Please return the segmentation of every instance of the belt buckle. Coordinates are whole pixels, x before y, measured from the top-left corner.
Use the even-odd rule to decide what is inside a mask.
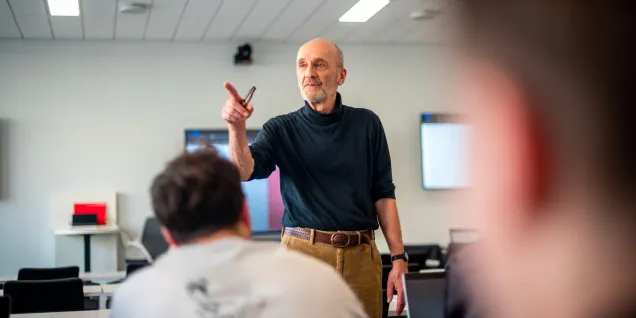
[[[330,238],[331,244],[335,247],[340,248],[344,248],[349,246],[351,239],[350,235],[348,233],[336,232],[331,235],[331,240]],[[334,240],[334,239],[336,235],[343,235],[347,237],[347,242],[346,244],[341,246],[336,244]]]

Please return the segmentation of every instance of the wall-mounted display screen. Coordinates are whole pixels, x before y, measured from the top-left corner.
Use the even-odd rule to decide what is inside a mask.
[[[422,176],[423,188],[427,190],[456,189],[460,189],[468,187],[470,183],[468,169],[468,138],[470,129],[468,125],[462,122],[460,117],[448,114],[425,113],[421,115],[420,128],[421,140]]]
[[[247,199],[250,211],[252,223],[252,231],[256,233],[280,231],[281,227],[281,221],[284,209],[280,192],[280,178],[279,169],[277,168],[268,179],[248,181],[242,184],[243,190]],[[192,152],[208,145],[213,145],[224,157],[229,158],[229,138],[227,130],[213,130],[191,129],[185,131],[185,151]],[[250,145],[258,134],[258,130],[248,130],[247,134]]]

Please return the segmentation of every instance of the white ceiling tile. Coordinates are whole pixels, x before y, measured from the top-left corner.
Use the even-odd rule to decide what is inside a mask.
[[[52,34],[49,22],[47,10],[45,4],[45,0],[8,0],[14,13],[19,27],[24,37],[28,39],[48,39],[52,38]]]
[[[219,40],[229,40],[235,32],[254,8],[257,0],[225,0],[222,4],[214,19],[210,25],[204,38],[206,40],[218,41]]]
[[[443,41],[448,34],[444,29],[444,25],[440,24],[438,19],[434,20],[426,21],[419,21],[418,25],[410,30],[410,32],[405,32],[400,35],[395,37],[395,43],[407,43],[411,44],[418,43],[426,44],[439,43]]]
[[[338,41],[345,37],[348,34],[360,27],[363,27],[358,23],[344,23],[336,22],[328,27],[320,33],[320,37],[328,39],[332,41]]]
[[[220,7],[222,0],[189,0],[177,29],[175,37],[175,40],[186,41],[198,41],[202,39],[209,25]]]
[[[407,20],[402,20],[395,23],[390,24],[366,40],[365,42],[378,43],[389,43],[396,42],[396,40],[406,34],[410,33],[416,28],[422,27],[421,21]]]
[[[21,36],[13,17],[11,10],[8,4],[8,2],[0,0],[0,38],[20,38]]]
[[[337,23],[340,16],[341,16],[353,6],[359,0],[329,0],[316,10],[310,18],[290,36],[290,40],[295,41],[307,41],[320,35],[325,30],[330,27],[335,23]]]
[[[291,0],[259,0],[254,8],[233,36],[237,39],[250,40],[259,39],[265,31],[269,25],[271,25],[275,20],[287,6]]]
[[[81,6],[83,18],[84,34],[85,39],[94,40],[113,39],[115,30],[116,9],[116,0],[81,0]]]
[[[69,16],[51,16],[51,25],[53,29],[53,33],[56,39],[83,39],[82,22],[81,17]]]
[[[118,10],[117,14],[116,27],[115,35],[116,39],[127,40],[142,40],[144,35],[149,16],[150,8],[147,12],[137,14],[129,13],[122,13]],[[145,2],[151,4],[152,0],[146,0]],[[119,1],[119,4],[122,5],[124,1]]]
[[[168,40],[172,39],[185,8],[187,0],[154,0],[144,38],[148,40]]]
[[[301,26],[304,21],[308,19],[317,8],[325,2],[324,0],[315,0],[311,1],[305,0],[297,0],[292,2],[291,2],[279,17],[276,22],[272,24],[262,38],[266,40],[281,41],[285,40],[297,29]]]

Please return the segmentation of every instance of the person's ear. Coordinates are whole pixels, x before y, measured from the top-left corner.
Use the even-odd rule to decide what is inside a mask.
[[[176,247],[177,245],[172,236],[168,230],[168,229],[162,226],[160,229],[163,237],[164,237],[165,240],[171,248]]]
[[[483,206],[492,208],[500,222],[509,222],[509,230],[519,233],[523,226],[530,225],[547,197],[552,176],[548,165],[551,153],[544,137],[544,127],[531,99],[519,80],[508,74],[496,65],[482,64],[469,71],[471,75],[466,80],[473,82],[467,84],[472,90],[465,101],[472,108],[470,112],[475,122],[473,150],[476,154],[477,166],[472,167],[476,182],[474,191],[484,200],[495,200],[492,202],[485,202]]]
[[[340,71],[339,74],[338,85],[340,86],[344,84],[346,78],[347,72],[346,68],[343,67]]]

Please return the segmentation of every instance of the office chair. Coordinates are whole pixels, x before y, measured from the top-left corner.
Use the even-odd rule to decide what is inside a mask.
[[[69,267],[45,268],[22,268],[18,271],[18,275],[17,280],[21,281],[28,280],[47,280],[54,279],[75,278],[79,278],[79,266],[67,266]]]
[[[131,236],[124,231],[121,232],[125,248],[133,248],[139,250],[143,255],[145,261],[151,264],[155,260],[169,248],[167,243],[161,234],[160,225],[155,217],[148,217],[144,224],[141,235],[137,240],[132,240]]]
[[[160,228],[161,227],[158,221],[155,217],[150,217],[146,219],[141,237],[141,242],[142,244],[148,252],[153,261],[167,251],[169,247],[162,234]]]
[[[11,309],[11,301],[10,297],[6,296],[0,296],[0,318],[6,318],[10,317]]]
[[[77,278],[66,278],[68,279],[44,280],[22,281],[9,281],[5,283],[4,290],[4,295],[11,297],[11,309],[13,314],[28,313],[57,312],[68,311],[79,311],[84,310],[84,305],[83,284],[81,279]]]

